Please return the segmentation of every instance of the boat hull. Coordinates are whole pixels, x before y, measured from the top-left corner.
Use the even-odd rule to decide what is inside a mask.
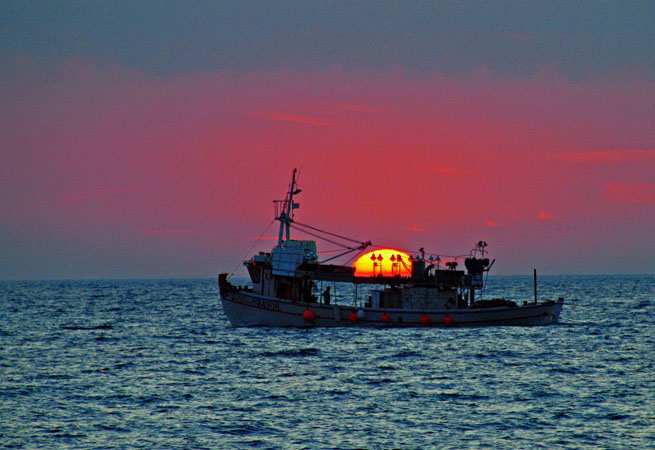
[[[221,298],[224,311],[232,326],[305,327],[339,327],[358,326],[381,327],[464,327],[487,326],[541,326],[557,323],[563,304],[563,300],[553,301],[514,307],[503,307],[425,311],[390,309],[356,308],[351,306],[296,302],[263,296],[244,290],[221,289]]]

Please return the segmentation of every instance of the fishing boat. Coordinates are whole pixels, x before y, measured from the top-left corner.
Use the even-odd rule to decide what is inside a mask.
[[[485,241],[479,241],[464,260],[465,270],[460,269],[457,261],[449,261],[443,268],[432,255],[428,258],[422,248],[406,261],[399,253],[395,259],[397,270],[386,274],[381,270],[368,276],[357,275],[352,265],[327,264],[340,257],[355,252],[362,252],[371,245],[370,241],[360,242],[295,221],[295,210],[299,207],[294,198],[301,192],[297,185],[297,170],[294,169],[288,191],[284,200],[275,201],[275,219],[280,222],[277,245],[269,252],[260,252],[244,262],[251,281],[249,285],[235,285],[227,273],[218,274],[218,282],[223,309],[232,326],[305,327],[452,327],[475,326],[537,326],[557,323],[564,301],[561,297],[556,300],[538,301],[535,270],[534,298],[521,304],[502,298],[484,299],[478,294],[484,290],[486,276],[496,260],[489,260]],[[316,241],[291,239],[289,231],[292,227],[315,237],[324,238],[333,243],[343,243],[344,252],[319,262]],[[339,296],[331,288],[339,291]]]

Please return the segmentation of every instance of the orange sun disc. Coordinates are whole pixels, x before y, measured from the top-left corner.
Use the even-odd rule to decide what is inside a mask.
[[[410,257],[407,253],[393,249],[382,249],[372,251],[362,255],[357,260],[353,265],[356,276],[376,276],[380,275],[385,276],[411,276],[411,264]]]

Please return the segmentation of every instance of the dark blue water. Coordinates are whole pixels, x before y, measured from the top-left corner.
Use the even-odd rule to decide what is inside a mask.
[[[655,449],[655,276],[543,277],[540,281],[541,297],[566,297],[560,325],[532,328],[412,329],[231,329],[222,313],[214,280],[176,281],[0,282],[0,448],[89,449],[162,448],[191,449],[254,448],[258,449],[459,448],[532,449],[536,448]],[[504,296],[521,301],[532,298],[532,277],[491,277],[486,297]]]

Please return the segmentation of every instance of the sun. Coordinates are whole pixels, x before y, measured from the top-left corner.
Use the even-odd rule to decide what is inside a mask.
[[[399,275],[402,276],[411,276],[411,262],[410,257],[407,253],[393,249],[381,249],[366,253],[358,258],[353,265],[355,269],[355,276],[378,276],[376,275],[391,276]]]

